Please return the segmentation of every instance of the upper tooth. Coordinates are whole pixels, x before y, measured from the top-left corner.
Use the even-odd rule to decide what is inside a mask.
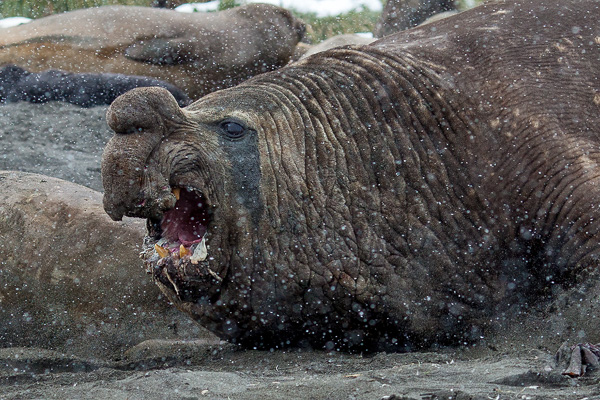
[[[200,243],[197,246],[190,260],[193,264],[197,264],[199,262],[204,261],[207,257],[207,255],[206,238],[204,237]]]
[[[172,192],[177,200],[181,199],[180,198],[180,193],[181,189],[178,187],[172,189]]]

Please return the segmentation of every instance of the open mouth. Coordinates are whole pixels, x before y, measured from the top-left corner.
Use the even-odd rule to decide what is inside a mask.
[[[211,269],[209,264],[213,259],[208,257],[208,247],[206,243],[210,225],[213,218],[213,206],[209,204],[207,197],[199,190],[189,187],[174,187],[171,191],[177,200],[174,207],[164,212],[161,219],[147,219],[148,236],[144,239],[144,248],[139,256],[143,259],[147,271],[171,301],[195,301],[199,299],[210,301],[218,296],[220,286],[223,281],[222,277]]]
[[[173,187],[172,192],[177,200],[173,208],[164,212],[161,219],[147,219],[148,235],[144,242],[144,248],[140,255],[149,271],[154,277],[171,283],[178,294],[181,286],[178,282],[194,275],[198,276],[207,274],[220,282],[221,278],[208,267],[208,250],[207,243],[208,228],[212,219],[212,208],[208,203],[206,196],[199,190],[189,187]]]

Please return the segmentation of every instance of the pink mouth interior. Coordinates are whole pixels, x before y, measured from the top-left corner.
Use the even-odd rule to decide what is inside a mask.
[[[193,190],[189,190],[181,187],[179,200],[176,203],[174,208],[164,213],[161,223],[162,235],[170,242],[179,242],[185,246],[189,246],[193,244],[201,241],[207,229],[208,219],[208,207],[205,200],[202,195]]]

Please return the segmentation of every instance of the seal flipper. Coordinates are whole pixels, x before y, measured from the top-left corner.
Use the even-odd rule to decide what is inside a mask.
[[[171,39],[163,38],[154,39],[144,40],[134,44],[125,49],[125,56],[133,60],[152,64],[163,65],[175,65],[189,63],[195,61],[198,57],[195,50],[195,46],[189,38],[175,38]]]

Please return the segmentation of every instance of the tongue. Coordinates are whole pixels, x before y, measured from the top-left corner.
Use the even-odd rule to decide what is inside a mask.
[[[163,232],[163,237],[172,242],[178,241],[187,246],[200,241],[206,232],[206,226],[202,224],[206,222],[206,216],[205,209],[200,197],[193,190],[189,191],[185,190],[181,190],[180,197],[174,208],[164,213],[161,225]]]

